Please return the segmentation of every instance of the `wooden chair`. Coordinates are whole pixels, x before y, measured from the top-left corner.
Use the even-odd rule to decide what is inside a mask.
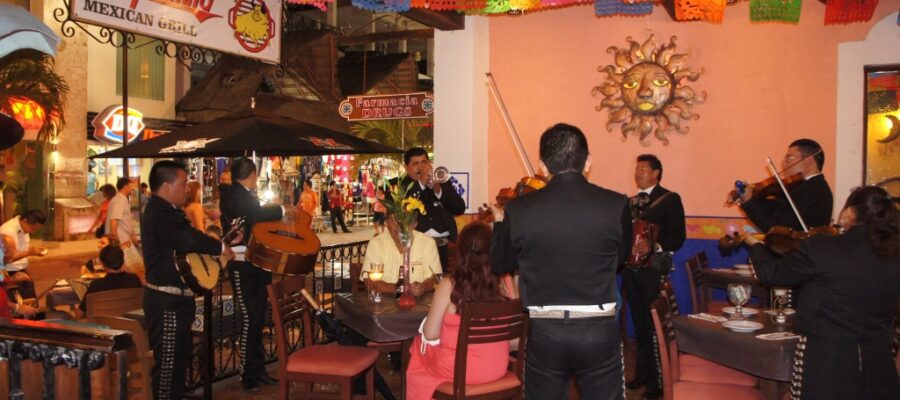
[[[99,315],[117,317],[123,316],[126,312],[142,308],[143,288],[131,288],[127,289],[119,289],[87,294],[87,300],[86,319],[90,321],[94,321],[94,317]]]
[[[438,386],[434,394],[436,400],[461,399],[523,399],[523,390],[524,350],[526,338],[528,316],[524,312],[521,300],[514,299],[501,302],[487,303],[468,303],[463,306],[461,312],[461,321],[456,352],[453,382],[446,382]],[[500,342],[505,342],[518,338],[517,358],[513,369],[496,381],[474,385],[466,385],[466,375],[467,353],[469,345]]]
[[[154,360],[147,333],[138,321],[132,319],[120,317],[113,317],[102,315],[98,315],[93,318],[96,323],[107,326],[112,329],[122,330],[131,332],[135,346],[127,352],[129,367],[129,378],[128,382],[129,389],[134,388],[138,390],[140,394],[140,398],[146,400],[152,400],[151,370],[154,364]],[[132,395],[127,397],[131,399]]]
[[[660,296],[666,298],[668,304],[673,315],[680,315],[679,309],[675,295],[674,289],[669,279],[665,279],[660,286]]]
[[[326,383],[339,384],[341,388],[341,399],[348,400],[352,398],[352,381],[358,377],[365,375],[367,399],[374,399],[374,364],[378,357],[378,351],[363,347],[332,345],[313,345],[312,340],[311,307],[300,291],[305,288],[305,275],[297,275],[283,279],[268,286],[268,294],[272,309],[272,315],[275,326],[279,366],[279,378],[278,399],[286,400],[290,397],[290,381],[304,382],[304,399],[312,396],[312,383]],[[300,328],[301,342],[294,353],[290,353],[288,327]]]
[[[726,377],[721,375],[723,371],[728,372],[728,368],[720,366],[722,371],[709,371],[705,372],[710,375],[708,380],[700,382],[696,381],[688,381],[681,376],[686,366],[678,361],[679,356],[672,323],[672,315],[665,297],[660,297],[651,305],[651,313],[656,335],[662,371],[664,400],[710,400],[717,399],[740,400],[763,400],[764,396],[757,388],[749,386],[725,383]],[[672,368],[676,365],[680,368]]]
[[[730,306],[727,301],[712,300],[708,299],[708,290],[703,285],[703,280],[699,271],[709,267],[709,263],[705,252],[701,252],[688,259],[686,263],[686,270],[691,297],[692,309],[694,313],[703,312],[720,312],[723,307]]]

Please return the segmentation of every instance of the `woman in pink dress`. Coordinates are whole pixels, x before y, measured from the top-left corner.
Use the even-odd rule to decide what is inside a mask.
[[[411,357],[406,374],[406,400],[430,400],[435,390],[442,382],[453,382],[457,342],[460,323],[458,311],[466,303],[500,301],[507,299],[502,293],[498,277],[492,274],[489,262],[489,252],[491,237],[491,228],[482,222],[473,222],[464,228],[458,237],[459,264],[451,269],[452,275],[441,281],[435,291],[431,307],[423,326],[423,334],[415,339],[410,349]],[[468,346],[466,377],[466,384],[479,384],[493,381],[502,377],[507,371],[509,346],[505,342],[472,345]],[[430,341],[439,339],[441,343],[434,345],[423,344],[423,337]]]

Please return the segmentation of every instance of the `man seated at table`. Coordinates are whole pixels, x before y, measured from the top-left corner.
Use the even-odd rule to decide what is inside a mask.
[[[110,244],[100,250],[99,258],[106,273],[104,277],[91,282],[84,295],[79,306],[80,311],[77,316],[79,318],[83,317],[87,309],[87,302],[89,294],[112,290],[134,288],[138,288],[142,287],[142,283],[137,275],[127,272],[122,269],[124,262],[124,252],[117,244]]]
[[[403,262],[402,247],[400,243],[399,226],[393,215],[387,218],[387,234],[382,233],[369,241],[361,273],[360,280],[364,280],[372,264],[380,264],[384,266],[382,279],[374,283],[377,290],[388,293],[395,292],[397,283],[400,277],[400,268]],[[433,291],[433,274],[442,274],[442,270],[438,250],[434,239],[418,231],[413,231],[413,241],[410,256],[410,289],[413,295],[417,296],[427,291]]]

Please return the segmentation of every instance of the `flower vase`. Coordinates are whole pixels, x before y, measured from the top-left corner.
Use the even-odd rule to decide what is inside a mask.
[[[398,306],[402,308],[413,308],[416,304],[416,299],[412,294],[411,287],[410,264],[410,259],[412,240],[412,232],[408,233],[400,233],[400,241],[403,248],[403,263],[401,268],[402,280],[403,284],[402,288],[402,292],[398,300]]]

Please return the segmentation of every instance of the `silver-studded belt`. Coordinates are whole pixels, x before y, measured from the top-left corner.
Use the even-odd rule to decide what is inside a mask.
[[[146,288],[156,291],[168,294],[190,297],[194,297],[194,292],[189,289],[185,288],[181,288],[172,286],[158,286],[153,284],[147,283]]]
[[[566,319],[564,318],[576,319],[606,317],[615,317],[615,309],[604,311],[581,311],[559,310],[529,310],[529,314],[530,318],[545,319]]]

